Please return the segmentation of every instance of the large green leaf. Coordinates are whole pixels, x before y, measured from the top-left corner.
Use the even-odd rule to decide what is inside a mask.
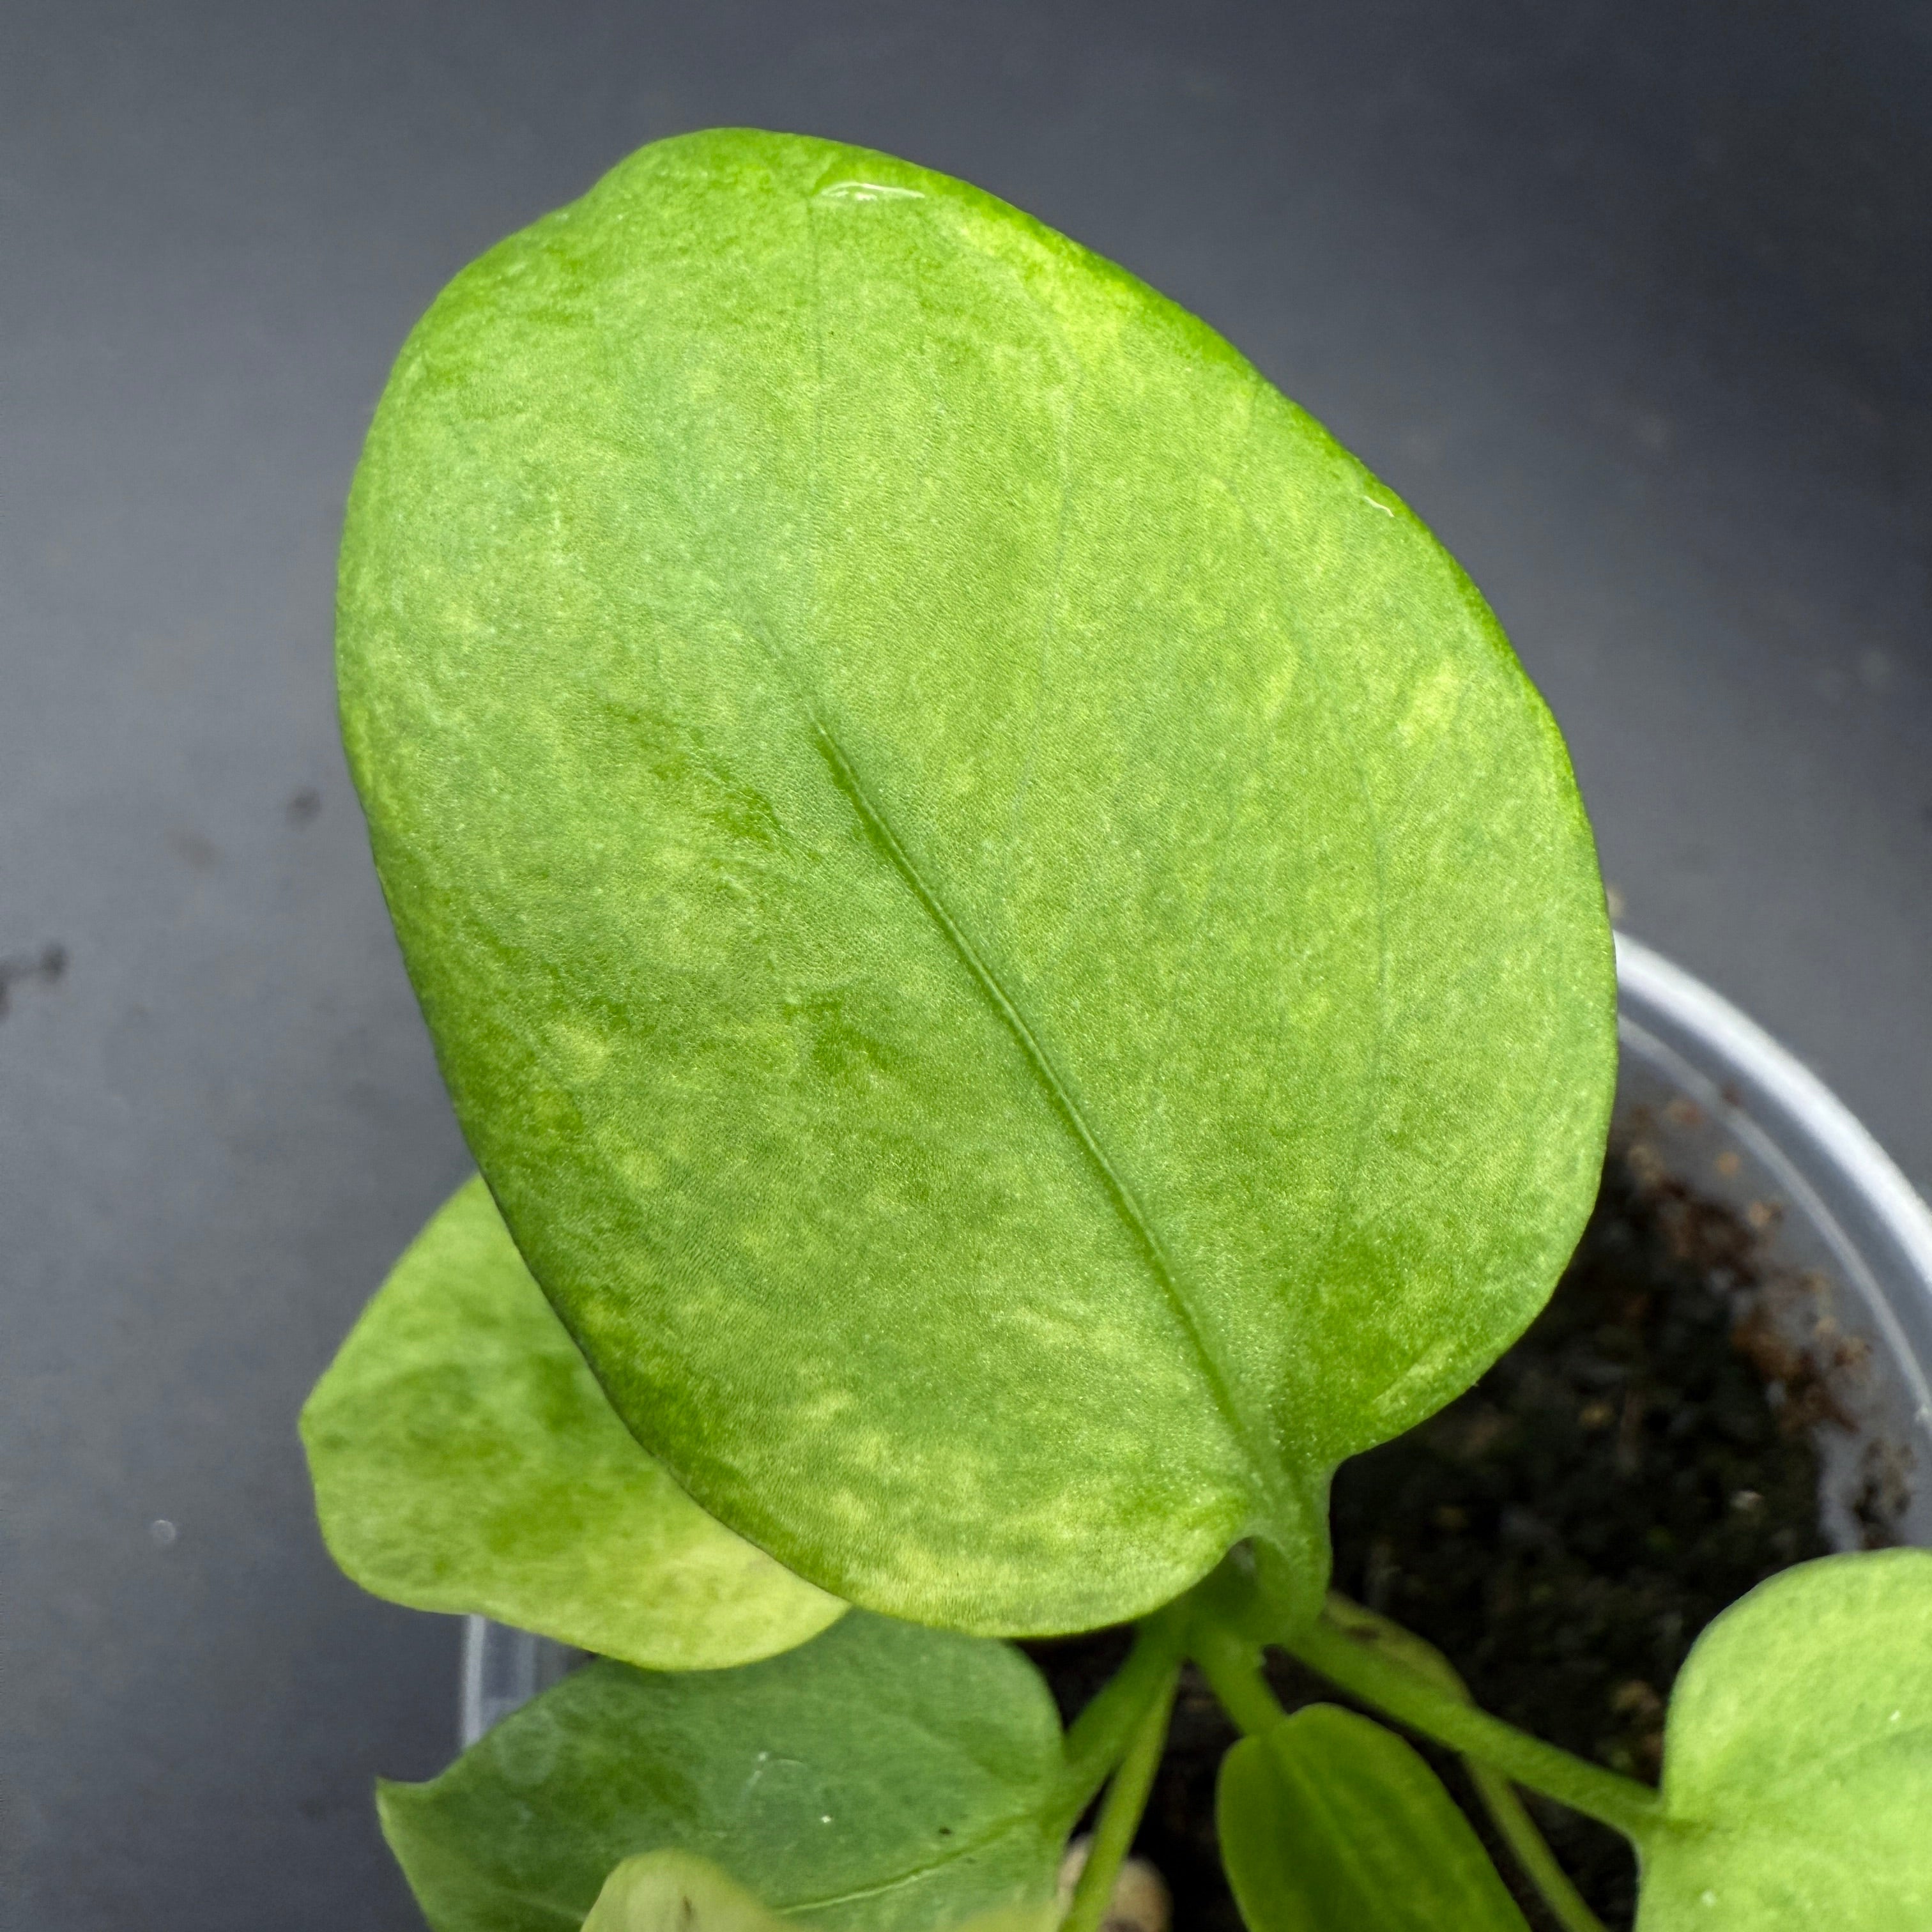
[[[1244,1738],[1224,1759],[1216,1789],[1217,1826],[1228,1879],[1249,1932],[1528,1932],[1526,1922],[1472,1828],[1429,1766],[1406,1742],[1378,1724],[1330,1704],[1308,1706],[1261,1735]]]
[[[480,1178],[460,1190],[424,1228],[374,1298],[304,1407],[302,1422],[325,1540],[346,1573],[375,1593],[423,1610],[481,1612],[600,1653],[667,1670],[718,1667],[764,1657],[803,1641],[826,1626],[844,1607],[709,1517],[628,1434],[524,1265]]]
[[[880,1610],[981,1630],[1048,1631],[1123,1617],[1168,1599],[1250,1532],[1281,1547],[1312,1610],[1327,1567],[1323,1498],[1334,1464],[1430,1413],[1493,1358],[1543,1303],[1593,1197],[1614,1067],[1612,962],[1592,843],[1558,735],[1475,590],[1403,506],[1212,332],[1114,267],[970,187],[879,154],[794,136],[725,131],[656,144],[459,276],[410,339],[379,410],[352,492],[340,581],[344,725],[389,904],[466,1132],[530,1262],[632,1430],[707,1508],[817,1583]]]
[[[982,1913],[1040,1905],[1052,1899],[1066,1817],[1061,1736],[1052,1699],[1032,1665],[1006,1645],[853,1613],[803,1648],[735,1670],[659,1676],[606,1662],[589,1666],[506,1718],[433,1783],[380,1787],[382,1826],[435,1932],[575,1932],[615,1865],[646,1851],[686,1851],[710,1860],[774,1910],[830,1932],[934,1932]]]
[[[1790,1569],[1761,1585],[1712,1624],[1694,1646],[1674,1688],[1667,1717],[1662,1784],[1669,1822],[1644,1843],[1639,1932],[1892,1932],[1932,1924],[1932,1553],[1914,1549],[1829,1558]]]

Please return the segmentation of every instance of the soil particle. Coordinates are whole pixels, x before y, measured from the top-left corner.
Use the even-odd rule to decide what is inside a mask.
[[[1762,1258],[1778,1205],[1754,1202],[1741,1214],[1700,1198],[1667,1174],[1641,1139],[1612,1154],[1590,1225],[1550,1305],[1526,1334],[1466,1394],[1414,1432],[1344,1466],[1333,1492],[1336,1587],[1404,1624],[1443,1651],[1485,1708],[1544,1737],[1640,1779],[1656,1778],[1669,1689],[1694,1638],[1720,1610],[1776,1570],[1828,1551],[1820,1522],[1817,1429],[1846,1419],[1838,1391],[1860,1352],[1829,1322],[1828,1285],[1780,1279]],[[1215,1852],[1212,1798],[1218,1760],[1235,1733],[1191,1671],[1181,1684],[1170,1744],[1136,1850],[1163,1874],[1174,1895],[1174,1923],[1193,1932],[1234,1932],[1240,1924]],[[1610,1928],[1628,1928],[1635,1909],[1634,1862],[1618,1835],[1538,1799],[1531,1802],[1557,1854]],[[1030,1646],[1066,1712],[1076,1711],[1125,1655],[1125,1634]],[[1874,1449],[1854,1514],[1869,1545],[1886,1543],[1905,1493],[1898,1461]],[[1289,1707],[1332,1694],[1312,1674],[1276,1658],[1270,1672]],[[1460,1766],[1432,1747],[1427,1754],[1496,1849]],[[1502,1854],[1498,1861],[1538,1931],[1556,1924]]]

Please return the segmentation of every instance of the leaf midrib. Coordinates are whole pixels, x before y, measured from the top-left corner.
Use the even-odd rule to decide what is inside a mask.
[[[961,959],[976,986],[1012,1034],[1053,1106],[1090,1160],[1111,1203],[1142,1253],[1177,1324],[1191,1348],[1226,1432],[1268,1501],[1280,1506],[1290,1489],[1280,1458],[1244,1418],[1221,1364],[1209,1346],[1149,1218],[1126,1180],[1112,1161],[1040,1040],[972,942],[923,877],[868,794],[851,760],[819,715],[808,688],[788,656],[752,627],[797,696],[819,752],[863,825]],[[807,203],[808,284],[812,320],[814,373],[810,482],[811,575],[814,587],[819,579],[818,533],[824,526],[824,426],[826,398],[824,292],[819,243],[818,203],[815,193]],[[1062,493],[1071,487],[1070,471],[1062,469]]]
[[[1239,1408],[1229,1382],[1181,1290],[1173,1264],[1132,1186],[1109,1156],[1037,1035],[973,942],[926,880],[867,791],[853,763],[807,700],[806,709],[815,746],[866,830],[960,959],[977,988],[1013,1036],[1052,1105],[1088,1159],[1111,1204],[1136,1244],[1193,1353],[1224,1425],[1264,1490],[1272,1492],[1282,1486],[1276,1458],[1265,1452]]]

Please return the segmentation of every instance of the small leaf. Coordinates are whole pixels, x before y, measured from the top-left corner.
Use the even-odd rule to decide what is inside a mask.
[[[1307,1706],[1262,1735],[1244,1738],[1224,1759],[1217,1790],[1217,1823],[1226,1871],[1249,1932],[1528,1932],[1526,1922],[1470,1825],[1430,1768],[1406,1742],[1378,1724],[1332,1705]]]
[[[1168,1601],[1246,1535],[1270,1540],[1312,1616],[1326,1575],[1325,1484],[1336,1463],[1429,1414],[1494,1358],[1544,1302],[1594,1196],[1615,1070],[1613,960],[1592,844],[1560,737],[1479,596],[1406,508],[1210,329],[1113,266],[976,189],[884,155],[802,137],[727,130],[658,142],[464,272],[410,338],[378,411],[354,486],[341,554],[338,654],[344,734],[400,938],[466,1134],[528,1260],[634,1432],[717,1516],[838,1596],[917,1620],[1008,1634],[1090,1628]]]
[[[581,1932],[778,1932],[785,1923],[710,1862],[686,1852],[663,1851],[641,1855],[624,1861],[609,1875]]]
[[[770,1655],[815,1636],[844,1608],[708,1516],[630,1436],[522,1262],[480,1178],[458,1191],[411,1246],[368,1308],[304,1408],[302,1424],[325,1540],[345,1572],[374,1593],[420,1609],[481,1612],[592,1651],[662,1669],[714,1668]]]
[[[933,1932],[987,1912],[1032,1913],[1052,1900],[1064,1828],[1061,1737],[1053,1700],[1033,1666],[1009,1646],[853,1613],[798,1650],[732,1670],[669,1675],[594,1663],[510,1715],[435,1781],[379,1788],[382,1826],[435,1932],[548,1932],[578,1925],[618,1863],[646,1852],[672,1850],[708,1858],[780,1913],[832,1932]]]
[[[608,1877],[581,1932],[776,1932],[792,1922],[781,1918],[710,1862],[688,1853],[659,1851],[624,1861]],[[1058,1908],[1050,1901],[1034,1906],[993,1910],[934,1932],[1050,1932]]]
[[[1644,1843],[1638,1932],[1894,1932],[1932,1924],[1932,1552],[1899,1550],[1823,1558],[1779,1573],[1726,1611],[1697,1640],[1674,1687],[1666,1720],[1662,1784],[1667,1822]]]

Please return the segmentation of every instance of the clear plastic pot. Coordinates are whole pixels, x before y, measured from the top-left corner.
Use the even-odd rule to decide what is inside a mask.
[[[1846,1425],[1822,1430],[1822,1522],[1834,1543],[1852,1548],[1862,1539],[1861,1501],[1888,1491],[1888,1522],[1901,1540],[1932,1546],[1932,1214],[1868,1132],[1815,1076],[1729,1002],[1642,944],[1620,935],[1618,942],[1621,1065],[1615,1139],[1702,1198],[1724,1204],[1760,1232],[1760,1270],[1782,1288],[1779,1316],[1794,1346],[1835,1363],[1832,1386]],[[501,1717],[566,1673],[579,1654],[552,1642],[474,1616],[466,1620],[459,1711],[459,1742],[466,1748]]]

